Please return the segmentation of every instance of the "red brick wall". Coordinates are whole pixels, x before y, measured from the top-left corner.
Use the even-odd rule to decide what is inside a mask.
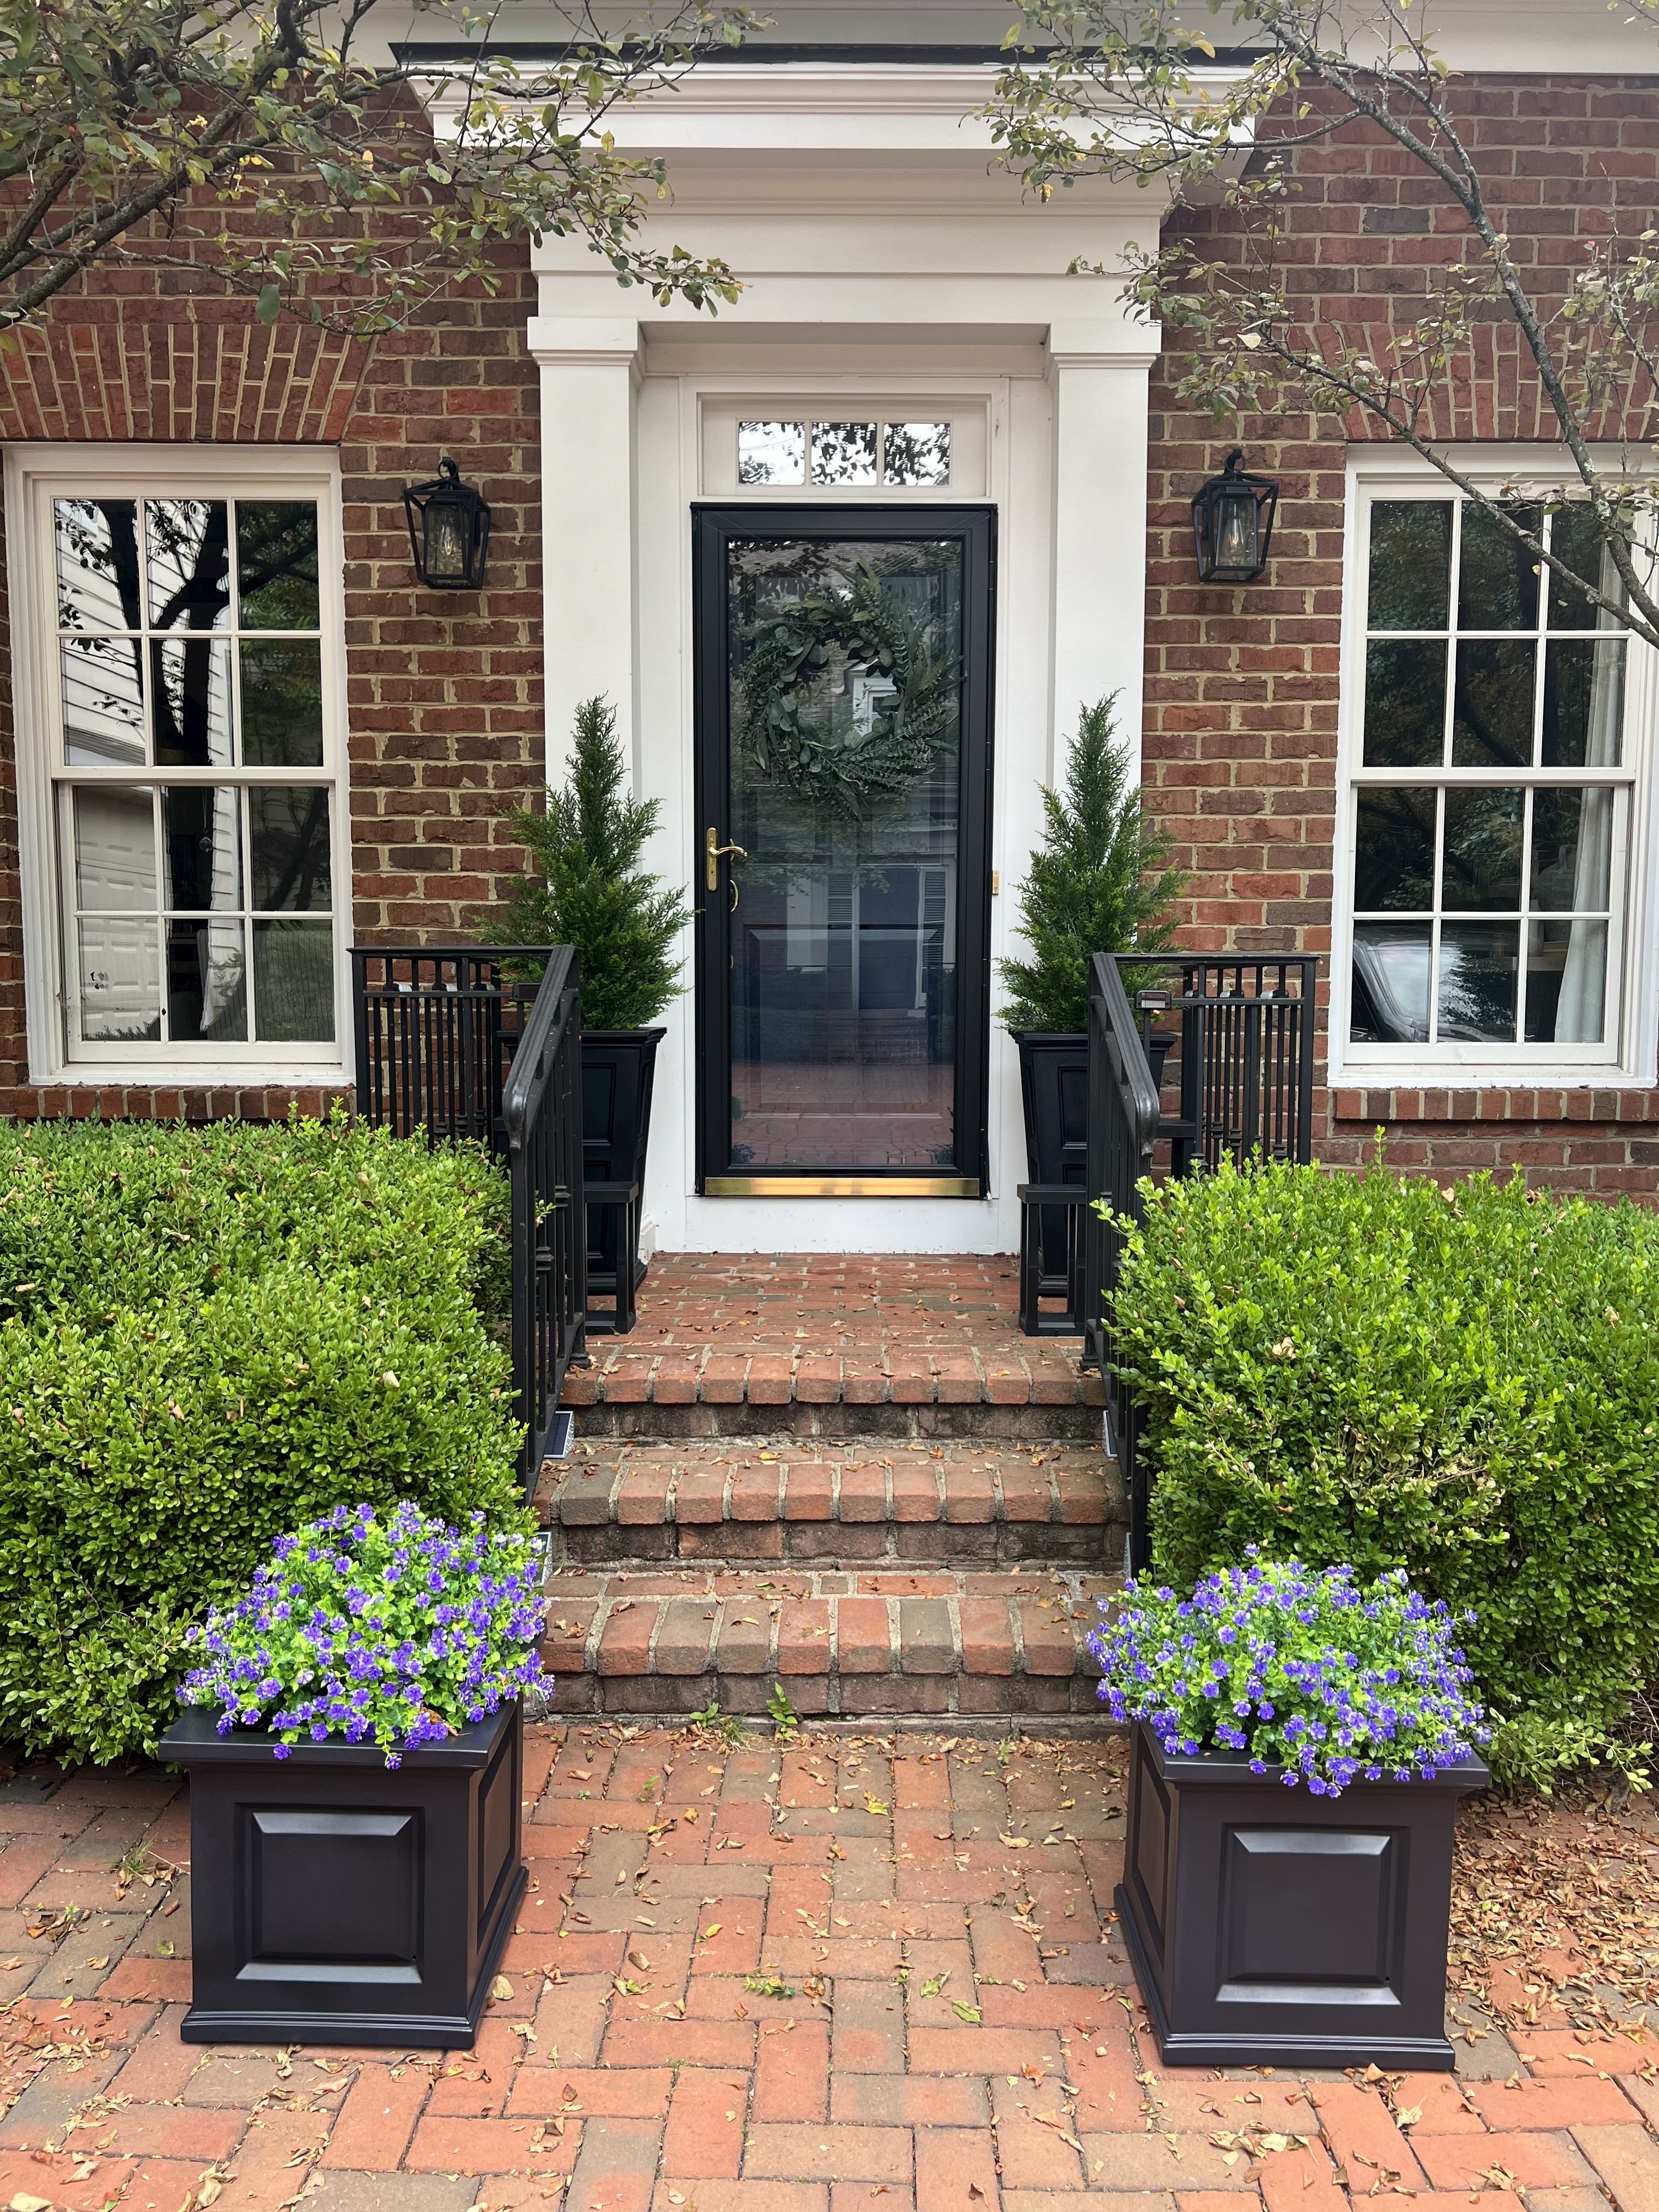
[[[1152,809],[1178,837],[1180,862],[1194,872],[1181,938],[1195,949],[1330,953],[1341,614],[1344,471],[1349,441],[1376,435],[1368,421],[1282,415],[1245,420],[1235,438],[1176,396],[1190,340],[1170,331],[1152,386],[1145,775]],[[1519,266],[1546,299],[1613,223],[1638,234],[1659,200],[1659,85],[1653,81],[1488,79],[1455,87],[1452,101]],[[1659,1109],[1654,1092],[1543,1094],[1521,1088],[1431,1092],[1321,1088],[1316,1101],[1316,1152],[1349,1165],[1369,1155],[1376,1125],[1388,1124],[1392,1161],[1442,1174],[1517,1163],[1537,1184],[1659,1194]],[[1376,131],[1351,126],[1329,143],[1297,151],[1284,260],[1310,321],[1380,351],[1389,328],[1419,312],[1437,271],[1458,258],[1468,230],[1460,211],[1430,175]],[[1194,579],[1188,501],[1234,441],[1245,444],[1249,466],[1280,479],[1281,501],[1269,573],[1249,587],[1200,587]],[[1516,329],[1508,319],[1478,325],[1436,429],[1461,440],[1551,440],[1554,430]],[[1183,218],[1206,258],[1238,258],[1243,249],[1234,219],[1218,210]]]
[[[101,273],[0,357],[0,437],[12,441],[314,443],[338,447],[343,485],[354,925],[359,941],[465,939],[477,915],[522,863],[504,827],[506,808],[542,785],[538,373],[523,343],[535,293],[525,252],[504,263],[497,294],[464,293],[413,332],[361,343],[293,322],[268,331],[216,289],[168,272]],[[40,1090],[27,1082],[9,626],[0,611],[0,1113],[283,1114],[293,1097],[308,1111],[323,1103],[316,1091],[158,1091],[148,1085]],[[441,452],[450,453],[493,507],[487,590],[470,595],[426,592],[414,583],[400,492],[404,483],[434,475]]]

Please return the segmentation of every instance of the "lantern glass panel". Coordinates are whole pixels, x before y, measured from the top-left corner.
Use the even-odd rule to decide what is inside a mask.
[[[439,496],[428,502],[424,519],[426,575],[428,584],[458,584],[465,581],[467,565],[467,540],[466,519],[459,503]]]
[[[1218,570],[1224,572],[1254,570],[1258,565],[1258,509],[1254,492],[1229,490],[1219,495],[1216,501],[1215,562]]]

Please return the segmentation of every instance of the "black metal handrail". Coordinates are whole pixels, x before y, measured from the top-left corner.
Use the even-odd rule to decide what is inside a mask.
[[[512,1059],[501,1099],[512,1192],[513,1360],[520,1414],[528,1424],[524,1463],[527,1489],[533,1492],[567,1370],[584,1347],[587,1242],[584,1186],[580,958],[572,947],[555,947]]]
[[[1159,1101],[1117,966],[1109,956],[1095,955],[1091,975],[1086,1194],[1082,1230],[1085,1357],[1100,1368],[1106,1390],[1106,1451],[1118,1461],[1129,1509],[1128,1559],[1136,1572],[1146,1563],[1146,1504],[1136,1451],[1137,1424],[1134,1406],[1112,1370],[1109,1313],[1125,1240],[1121,1220],[1139,1221],[1145,1212],[1138,1186],[1151,1170],[1159,1126]]]
[[[359,1116],[406,1137],[424,1130],[429,1142],[475,1140],[507,1162],[510,1180],[513,1376],[519,1416],[527,1428],[520,1461],[527,1487],[534,1486],[568,1365],[585,1357],[586,1249],[579,963],[571,947],[355,947],[352,951]]]

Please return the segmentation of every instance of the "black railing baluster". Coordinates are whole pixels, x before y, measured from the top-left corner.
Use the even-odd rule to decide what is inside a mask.
[[[1158,1137],[1169,1146],[1168,1172],[1174,1176],[1216,1169],[1224,1155],[1240,1163],[1251,1157],[1307,1162],[1311,1146],[1316,961],[1313,956],[1224,957],[1177,953],[1159,959],[1139,954],[1114,956],[1115,967],[1162,968],[1179,975],[1180,991],[1150,994],[1131,1028],[1143,1066],[1147,1063],[1146,1039],[1155,1022],[1177,1018],[1179,1111],[1158,1122]],[[1054,1213],[1062,1207],[1078,1214],[1090,1195],[1074,1186],[1022,1185],[1020,1326],[1030,1335],[1085,1334],[1096,1316],[1085,1265],[1073,1257],[1064,1308],[1042,1306],[1040,1253],[1055,1240]]]
[[[551,955],[502,1089],[501,1109],[512,1182],[514,1372],[519,1383],[520,1414],[530,1425],[526,1448],[526,1486],[532,1492],[566,1369],[584,1348],[586,1247],[581,1134],[580,1024],[578,957],[571,947],[557,947]]]
[[[1143,1210],[1138,1186],[1151,1167],[1159,1126],[1159,1103],[1116,965],[1108,956],[1096,955],[1091,965],[1085,1203],[1082,1206],[1083,1287],[1086,1352],[1099,1367],[1106,1386],[1106,1447],[1117,1459],[1129,1506],[1129,1562],[1137,1571],[1146,1562],[1146,1502],[1139,1473],[1134,1407],[1112,1372],[1109,1310],[1124,1243],[1122,1229],[1097,1210],[1103,1201],[1114,1217],[1139,1220]]]
[[[519,1416],[527,1425],[521,1468],[532,1491],[568,1368],[584,1351],[586,1249],[583,1170],[580,992],[576,956],[570,947],[450,948],[353,948],[359,1116],[405,1137],[423,1130],[429,1143],[471,1139],[506,1158],[511,1182],[513,1370]],[[544,969],[533,995],[513,977],[528,965]]]

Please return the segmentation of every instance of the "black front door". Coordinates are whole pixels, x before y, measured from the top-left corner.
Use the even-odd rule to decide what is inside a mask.
[[[699,1188],[710,1195],[981,1195],[985,1192],[994,515],[988,508],[698,508],[696,512]]]

